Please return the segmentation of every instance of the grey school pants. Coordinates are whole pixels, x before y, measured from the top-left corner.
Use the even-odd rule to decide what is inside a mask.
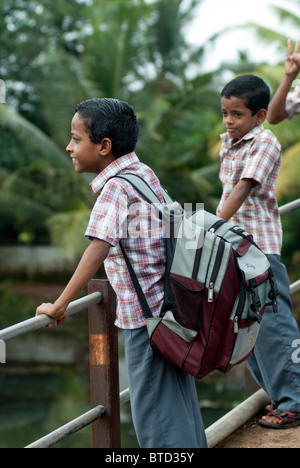
[[[196,391],[194,378],[168,362],[158,353],[154,353],[150,345],[147,329],[145,328],[130,330],[123,330],[123,334],[125,346],[125,354],[130,392],[132,417],[138,441],[141,448],[207,448],[207,443]]]
[[[269,261],[273,270],[280,296],[278,299],[278,312],[274,314],[272,306],[268,306],[264,315],[254,353],[251,358],[247,360],[247,364],[252,374],[262,388],[266,391],[277,408],[291,412],[300,412],[300,363],[296,351],[295,346],[299,347],[300,341],[300,336],[298,326],[293,316],[293,308],[290,296],[290,287],[288,275],[285,266],[281,263],[279,255],[267,255]]]

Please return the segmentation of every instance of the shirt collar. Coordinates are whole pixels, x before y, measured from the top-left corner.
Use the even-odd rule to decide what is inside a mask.
[[[140,162],[135,152],[133,152],[118,158],[114,161],[101,172],[90,184],[94,193],[100,192],[103,188],[108,179],[115,176],[124,170],[128,168],[133,164]]]
[[[230,138],[227,132],[222,134],[221,136],[220,136],[223,143],[228,145],[228,147],[234,146],[234,145],[239,143],[243,141],[247,141],[255,138],[260,132],[264,130],[264,129],[263,125],[258,125],[253,129],[241,138],[240,140],[234,141]]]

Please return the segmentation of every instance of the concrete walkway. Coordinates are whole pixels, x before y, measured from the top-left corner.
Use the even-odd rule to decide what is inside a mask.
[[[279,430],[267,428],[259,425],[258,422],[259,416],[256,416],[230,436],[226,440],[219,444],[216,448],[300,448],[300,426],[291,429]]]

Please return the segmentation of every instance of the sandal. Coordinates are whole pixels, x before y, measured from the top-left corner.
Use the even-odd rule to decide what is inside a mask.
[[[300,413],[290,413],[283,410],[275,409],[275,410],[267,414],[267,416],[275,417],[282,421],[281,423],[273,423],[260,419],[259,422],[261,425],[275,429],[286,429],[298,426],[300,425]]]

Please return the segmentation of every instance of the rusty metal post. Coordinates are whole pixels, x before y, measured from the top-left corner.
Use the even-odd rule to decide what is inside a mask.
[[[107,280],[92,280],[88,286],[88,293],[101,292],[103,296],[101,304],[89,307],[89,334],[90,356],[90,382],[91,402],[92,408],[102,404],[106,411],[103,418],[93,423],[92,430],[92,438],[93,448],[120,448],[121,444],[120,427],[119,373],[118,356],[118,331],[114,324],[116,307],[116,299],[115,294]]]

